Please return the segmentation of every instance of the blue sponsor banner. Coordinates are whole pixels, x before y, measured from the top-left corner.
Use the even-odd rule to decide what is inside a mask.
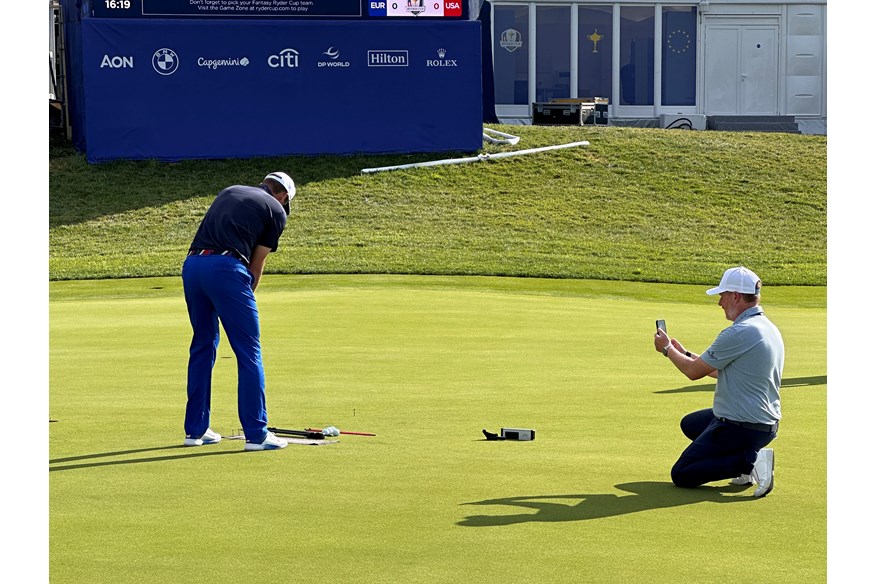
[[[482,145],[481,37],[479,21],[451,22],[434,21],[412,28],[399,21],[258,21],[126,19],[87,19],[82,22],[82,73],[85,157],[91,162],[121,159],[243,158],[257,156],[410,152],[477,151]]]
[[[91,15],[100,18],[172,18],[176,17],[195,18],[313,18],[336,19],[403,17],[427,19],[432,18],[467,18],[468,6],[461,0],[91,0]]]

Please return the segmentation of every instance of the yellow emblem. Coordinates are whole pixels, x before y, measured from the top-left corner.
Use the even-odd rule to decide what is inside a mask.
[[[597,47],[597,43],[603,39],[604,35],[599,34],[597,29],[594,29],[594,32],[586,37],[589,40],[593,42],[593,53],[598,53]]]

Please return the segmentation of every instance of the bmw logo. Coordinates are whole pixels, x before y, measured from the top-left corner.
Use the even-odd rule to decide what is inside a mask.
[[[166,48],[162,48],[155,52],[152,58],[152,65],[156,72],[162,75],[171,75],[177,70],[179,63],[179,59],[177,55],[173,50]]]

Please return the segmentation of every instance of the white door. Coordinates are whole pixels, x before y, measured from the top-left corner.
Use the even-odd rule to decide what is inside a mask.
[[[778,113],[778,23],[756,24],[750,23],[712,22],[705,25],[704,60],[704,114],[709,115],[774,115]]]

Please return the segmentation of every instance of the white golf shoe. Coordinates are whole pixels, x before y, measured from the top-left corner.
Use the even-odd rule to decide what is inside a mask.
[[[202,436],[198,437],[192,436],[190,435],[185,438],[183,445],[186,446],[198,446],[218,443],[221,439],[221,435],[208,428]]]
[[[759,451],[751,475],[757,485],[755,492],[753,493],[754,497],[762,497],[771,492],[774,486],[774,474],[775,460],[773,448],[764,448]]]
[[[743,474],[738,477],[731,479],[730,482],[731,484],[739,486],[745,486],[753,484],[755,482],[751,475],[747,474]]]
[[[271,432],[268,432],[266,437],[262,443],[255,443],[247,441],[245,445],[245,450],[249,451],[272,450],[285,448],[289,444],[286,440],[279,438]]]

